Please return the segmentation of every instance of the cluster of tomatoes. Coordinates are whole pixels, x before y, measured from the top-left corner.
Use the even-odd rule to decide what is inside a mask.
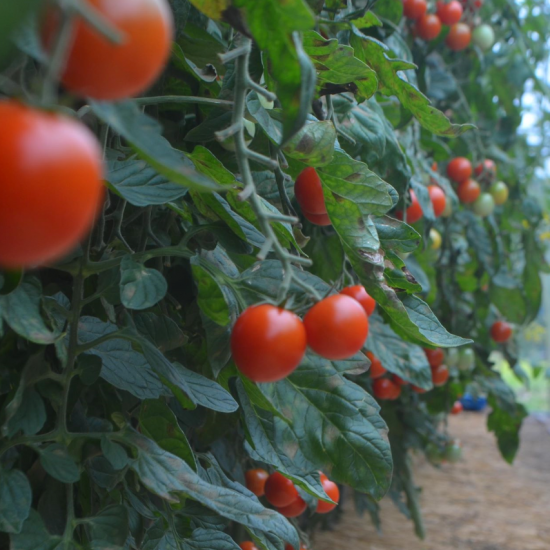
[[[252,493],[258,497],[265,496],[268,502],[276,508],[279,513],[288,518],[294,518],[303,514],[307,508],[307,503],[300,495],[294,483],[289,479],[278,472],[275,472],[270,475],[263,469],[253,469],[245,473],[246,486]],[[315,512],[319,514],[325,514],[333,510],[339,502],[340,494],[337,484],[330,480],[324,473],[320,472],[320,479],[323,490],[326,494],[333,502],[329,502],[318,500]]]
[[[494,32],[489,25],[483,24],[476,27],[472,33],[470,25],[462,20],[465,8],[471,11],[477,10],[482,4],[481,0],[477,0],[471,3],[466,1],[452,0],[448,2],[441,0],[436,1],[436,13],[427,13],[428,7],[426,0],[403,0],[404,15],[415,22],[413,30],[414,34],[424,40],[429,41],[436,39],[440,35],[443,24],[450,27],[445,42],[448,48],[454,51],[460,51],[468,47],[472,39],[477,46],[484,50],[488,50],[494,44]]]
[[[268,304],[250,306],[241,314],[234,325],[231,337],[231,348],[234,362],[242,373],[255,382],[274,382],[284,378],[293,372],[302,360],[308,346],[317,354],[330,360],[341,360],[353,356],[364,346],[369,330],[368,316],[373,312],[376,302],[360,284],[345,288],[338,294],[329,296],[316,303],[305,315],[303,321],[291,311]]]
[[[62,115],[36,109],[13,100],[1,100],[0,105],[0,163],[2,170],[0,177],[3,199],[0,203],[0,267],[7,269],[27,268],[54,261],[69,253],[90,229],[102,206],[104,194],[102,150],[94,135],[80,122]],[[118,100],[134,96],[149,87],[161,72],[169,56],[173,34],[173,17],[167,0],[118,0],[114,2],[87,0],[108,25],[121,34],[121,43],[113,43],[79,19],[75,21],[70,49],[66,53],[61,80],[66,90],[75,95],[100,100]],[[61,13],[53,7],[45,15],[41,31],[44,48],[48,52],[55,43],[60,30]]]

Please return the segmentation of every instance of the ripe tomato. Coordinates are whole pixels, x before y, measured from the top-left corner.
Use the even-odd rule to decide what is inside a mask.
[[[366,353],[366,354],[369,359],[371,363],[369,374],[372,379],[376,379],[382,377],[387,371],[382,365],[380,360],[370,351]]]
[[[495,34],[493,29],[490,25],[482,24],[475,28],[472,34],[472,39],[475,45],[479,47],[482,51],[486,51],[490,49],[493,45],[495,41]]]
[[[411,188],[410,193],[410,197],[411,205],[406,209],[407,218],[406,222],[410,224],[414,223],[420,220],[423,215],[423,211],[413,190]],[[396,217],[401,220],[403,219],[403,215],[402,211],[396,211]]]
[[[469,160],[463,157],[457,157],[450,161],[447,167],[447,174],[449,178],[457,183],[460,183],[468,179],[472,174],[472,166]]]
[[[451,412],[451,414],[456,415],[460,414],[463,410],[463,406],[461,402],[456,400],[452,407]]]
[[[331,225],[330,219],[327,213],[319,214],[312,214],[302,209],[303,216],[311,223],[321,226],[326,226]]]
[[[451,26],[450,30],[446,38],[446,44],[451,50],[455,51],[459,51],[464,49],[470,44],[471,38],[471,32],[470,28],[466,23],[458,22]]]
[[[65,116],[39,111],[14,101],[0,101],[0,194],[0,266],[10,269],[27,268],[57,260],[71,251],[89,231],[101,206],[104,194],[104,187],[102,183],[102,154],[98,143],[93,134],[82,124]]]
[[[287,518],[294,518],[299,516],[305,512],[307,508],[307,502],[299,496],[296,500],[287,506],[283,507],[279,507],[277,510],[280,514]]]
[[[424,40],[429,41],[434,40],[440,34],[442,25],[440,20],[438,16],[434,14],[426,14],[419,18],[416,22],[415,29],[418,36]]]
[[[241,550],[258,550],[258,549],[254,543],[255,542],[249,541],[243,541],[243,542],[239,544]]]
[[[337,484],[325,477],[321,479],[323,489],[329,498],[334,501],[334,504],[319,500],[317,505],[316,512],[320,514],[324,514],[330,512],[338,505],[340,497],[340,493]]]
[[[402,378],[395,374],[392,374],[392,381],[397,385],[401,387],[401,386],[405,386],[409,384],[410,383],[406,381],[402,379]]]
[[[487,180],[491,181],[495,178],[497,173],[497,169],[496,165],[494,161],[490,159],[486,159],[481,163],[476,166],[474,171],[476,178],[477,178],[483,181]]]
[[[424,351],[429,363],[430,367],[435,368],[442,364],[444,360],[444,351],[440,348],[431,349],[427,348],[424,348]]]
[[[63,85],[70,91],[83,96],[101,100],[118,100],[134,96],[148,89],[158,77],[165,65],[169,56],[174,32],[173,16],[167,0],[86,0],[110,25],[119,31],[122,36],[122,42],[118,45],[113,43],[79,19],[75,24],[71,44],[62,78]],[[47,14],[42,31],[42,39],[46,50],[50,50],[55,42],[59,27],[59,12],[51,9]]]
[[[296,501],[299,497],[298,492],[293,482],[278,472],[275,472],[269,476],[265,484],[265,496],[269,503],[279,508],[285,507]]]
[[[463,8],[461,4],[458,0],[452,0],[446,4],[442,0],[438,0],[436,4],[436,12],[439,18],[443,24],[448,26],[452,25],[456,23],[461,19],[463,12]]]
[[[353,298],[360,303],[368,316],[369,316],[374,312],[376,305],[376,301],[370,296],[362,285],[356,285],[354,286],[346,287],[339,293],[349,296]]]
[[[405,17],[415,20],[421,17],[426,13],[427,9],[427,4],[425,0],[403,0],[403,10]]]
[[[398,398],[402,389],[391,380],[387,378],[380,378],[373,381],[373,393],[376,398],[382,400],[393,400]]]
[[[457,190],[457,194],[462,203],[468,204],[473,202],[479,197],[481,190],[479,185],[474,179],[468,179],[459,184]]]
[[[255,382],[273,382],[286,377],[298,366],[306,351],[306,332],[302,321],[292,312],[267,304],[248,307],[239,317],[233,328],[231,336],[231,349],[234,361],[236,365],[242,373]]]
[[[441,216],[445,209],[446,203],[446,196],[443,190],[439,186],[435,185],[428,186],[428,190],[434,212],[436,218]]]
[[[253,494],[259,497],[263,496],[265,492],[265,485],[267,480],[269,476],[268,472],[262,469],[253,469],[245,472],[245,476],[246,486]]]
[[[326,214],[327,211],[325,203],[321,181],[314,167],[306,167],[299,175],[296,179],[294,190],[296,199],[303,211],[312,214]]]
[[[444,385],[447,381],[449,377],[449,372],[448,368],[444,365],[440,365],[432,369],[432,381],[434,386],[437,387]]]
[[[493,197],[490,193],[481,193],[480,195],[473,204],[473,210],[475,214],[483,218],[488,216],[492,214],[494,210],[495,204]]]
[[[490,331],[491,337],[495,342],[499,343],[503,343],[509,340],[512,335],[512,328],[507,322],[503,321],[496,321],[491,327]]]
[[[352,356],[362,348],[368,335],[369,327],[368,317],[363,308],[357,301],[350,297],[342,294],[338,294],[325,298],[312,307],[304,317],[304,324],[307,336],[307,343],[316,353],[328,359],[344,359]]]

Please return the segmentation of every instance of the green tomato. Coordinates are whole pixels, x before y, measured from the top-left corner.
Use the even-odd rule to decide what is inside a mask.
[[[267,110],[272,110],[274,107],[274,101],[270,100],[269,100],[262,95],[261,94],[257,94],[260,104]]]
[[[494,183],[490,188],[490,193],[492,196],[496,205],[500,205],[504,204],[507,200],[509,195],[509,190],[507,185],[504,182],[500,181]]]
[[[475,214],[483,218],[488,216],[494,212],[495,202],[492,195],[488,193],[482,193],[476,200],[473,204],[473,210]]]
[[[475,362],[475,355],[473,349],[469,348],[461,348],[458,354],[458,358],[456,366],[459,370],[464,371],[469,371],[473,369]]]
[[[472,36],[472,40],[474,44],[478,46],[481,50],[486,51],[491,48],[495,41],[495,35],[492,27],[486,24],[482,24],[474,29]]]
[[[462,449],[459,442],[455,442],[448,445],[445,450],[445,459],[450,463],[456,463],[461,459],[462,455]]]
[[[244,127],[245,142],[248,147],[255,135],[255,123],[245,118],[243,121]],[[223,148],[229,151],[235,152],[236,149],[234,139],[234,135],[222,141],[221,144]]]
[[[429,232],[430,248],[433,250],[437,250],[441,247],[442,239],[441,235],[435,228],[431,228]]]
[[[449,348],[446,352],[445,364],[449,367],[454,367],[458,365],[459,357],[459,350],[456,348]]]

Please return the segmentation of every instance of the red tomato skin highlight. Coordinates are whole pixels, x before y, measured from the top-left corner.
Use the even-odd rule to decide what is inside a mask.
[[[374,379],[380,378],[386,374],[387,370],[383,367],[381,362],[373,353],[369,351],[366,355],[370,359],[371,363],[369,373],[371,378]]]
[[[307,504],[304,499],[299,496],[296,500],[287,506],[277,508],[277,511],[282,515],[287,518],[293,518],[297,517],[301,515],[305,512],[307,508]]]
[[[307,167],[296,178],[294,190],[296,199],[303,211],[309,214],[321,215],[327,212],[321,181],[314,167]]]
[[[253,494],[259,497],[263,496],[265,493],[265,484],[269,476],[268,472],[262,469],[253,469],[245,472],[245,476],[246,486]]]
[[[416,31],[418,36],[424,40],[429,41],[434,40],[440,34],[442,26],[440,20],[438,16],[434,14],[426,14],[420,18],[416,22]]]
[[[443,190],[439,186],[433,185],[428,186],[428,190],[434,212],[436,218],[441,216],[445,209],[446,203],[446,196]]]
[[[243,374],[255,382],[273,382],[284,378],[294,371],[301,361],[305,353],[306,347],[306,332],[302,321],[292,312],[267,304],[248,307],[239,317],[233,328],[231,336],[231,348],[234,361],[236,365]]]
[[[412,188],[410,191],[411,205],[406,209],[407,217],[406,223],[411,224],[415,223],[420,220],[423,216],[423,212],[419,202]],[[396,217],[402,220],[403,216],[402,211],[396,211]]]
[[[322,226],[327,226],[331,225],[330,219],[327,213],[319,214],[312,214],[302,209],[303,216],[311,223],[315,225]]]
[[[443,1],[439,0],[436,5],[437,7],[436,11],[438,16],[440,19],[442,24],[449,26],[459,22],[462,16],[463,12],[463,8],[461,4],[458,0],[452,0],[448,3],[444,3]]]
[[[258,549],[254,543],[255,542],[249,541],[243,541],[243,542],[239,544],[241,550],[258,550]]]
[[[361,285],[355,285],[353,286],[346,287],[339,293],[349,296],[353,298],[360,303],[368,316],[372,315],[376,307],[376,302],[367,292],[365,288]]]
[[[495,342],[499,343],[503,343],[509,340],[512,335],[512,328],[507,322],[503,321],[496,321],[491,327],[490,331],[491,337]]]
[[[460,414],[463,410],[463,406],[461,402],[456,400],[452,407],[451,412],[452,415],[456,415]]]
[[[431,349],[427,348],[423,348],[429,364],[433,368],[437,367],[443,363],[445,356],[443,350],[440,348]]]
[[[458,22],[451,26],[449,33],[447,36],[445,41],[447,46],[454,51],[460,51],[466,48],[470,44],[471,38],[471,31],[470,27],[466,23]]]
[[[385,378],[379,378],[373,381],[373,393],[376,398],[382,400],[393,400],[398,398],[400,391],[400,387],[393,383],[391,379]]]
[[[432,368],[432,381],[434,386],[437,387],[444,385],[448,381],[449,377],[449,372],[448,368],[444,365],[440,365],[435,368]]]
[[[283,508],[290,505],[299,498],[299,494],[293,482],[278,472],[275,472],[270,475],[265,484],[265,496],[269,503],[279,508]]]
[[[472,174],[472,166],[470,162],[467,158],[461,157],[456,157],[450,161],[447,167],[447,174],[449,178],[457,183],[467,180]]]
[[[462,203],[467,204],[473,203],[479,196],[481,192],[481,189],[479,185],[475,180],[471,179],[467,179],[459,184],[457,191],[457,195]]]
[[[328,479],[324,479],[326,480],[322,480],[322,485],[324,490],[328,497],[336,503],[334,504],[319,500],[316,509],[316,513],[323,514],[327,513],[335,509],[339,502],[340,498],[340,492],[337,484],[332,481]]]
[[[427,4],[425,0],[403,0],[404,16],[410,19],[415,20],[421,17],[426,13],[427,9]]]

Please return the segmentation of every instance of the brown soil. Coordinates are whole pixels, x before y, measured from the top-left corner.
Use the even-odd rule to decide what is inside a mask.
[[[450,420],[449,432],[461,440],[464,452],[462,461],[454,465],[447,464],[438,469],[421,460],[415,465],[416,484],[423,488],[421,500],[427,537],[423,542],[414,536],[412,523],[405,518],[387,498],[381,503],[383,534],[378,534],[367,516],[360,518],[355,514],[351,500],[347,499],[346,514],[332,532],[318,532],[312,545],[315,550],[466,550],[550,550],[550,427],[532,416],[526,420],[521,435],[521,447],[514,465],[510,466],[500,457],[493,434],[486,432],[486,416],[474,413],[464,413]]]

